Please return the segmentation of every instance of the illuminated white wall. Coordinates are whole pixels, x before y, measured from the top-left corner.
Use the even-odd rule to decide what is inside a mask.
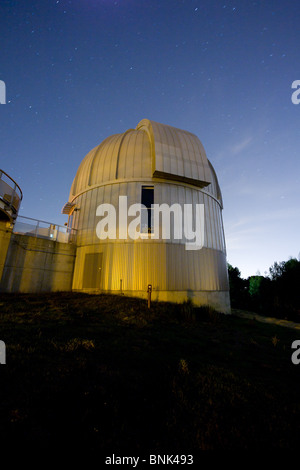
[[[77,249],[73,281],[73,290],[123,292],[129,295],[146,297],[149,282],[153,287],[153,299],[181,301],[191,298],[197,305],[210,304],[223,311],[229,312],[230,308],[225,245],[222,217],[222,198],[216,175],[198,138],[187,132],[143,119],[135,130],[130,130],[125,133],[109,137],[85,157],[78,170],[70,192],[69,204],[73,205],[72,227],[77,229]],[[128,196],[128,205],[141,202],[141,189],[143,185],[154,186],[154,203],[181,204],[204,205],[204,247],[200,250],[186,251],[184,240],[175,240],[173,236],[168,240],[141,239],[137,240],[99,240],[96,233],[96,226],[100,219],[96,214],[97,206],[107,202],[118,208],[119,196]]]

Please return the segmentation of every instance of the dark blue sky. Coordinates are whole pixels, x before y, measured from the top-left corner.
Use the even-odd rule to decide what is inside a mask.
[[[300,7],[299,2],[278,0],[273,1],[127,0],[77,0],[1,1],[0,79],[6,83],[7,105],[0,105],[0,166],[18,182],[24,193],[21,215],[63,224],[67,219],[60,212],[68,197],[71,184],[80,163],[86,154],[106,137],[135,127],[141,119],[146,118],[191,131],[200,138],[217,173],[224,198],[224,221],[229,263],[240,268],[244,277],[260,271],[264,273],[274,261],[285,260],[300,253],[300,176],[300,107],[291,103],[292,81],[299,79]]]

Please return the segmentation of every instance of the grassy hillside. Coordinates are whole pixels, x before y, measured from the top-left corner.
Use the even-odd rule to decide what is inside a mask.
[[[129,455],[131,450],[141,453],[184,453],[215,449],[297,449],[300,442],[300,367],[291,363],[291,343],[300,336],[295,330],[221,314],[205,309],[192,309],[189,304],[180,305],[153,303],[149,311],[146,301],[108,295],[93,296],[71,293],[39,295],[0,295],[0,339],[6,342],[7,365],[1,367],[0,414],[0,428],[1,442],[33,444],[45,449],[70,441],[84,449],[96,449],[99,453]]]

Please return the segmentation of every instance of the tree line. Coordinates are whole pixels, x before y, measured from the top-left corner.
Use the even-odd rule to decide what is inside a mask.
[[[288,261],[276,262],[269,268],[269,272],[266,276],[258,275],[251,276],[246,279],[242,278],[240,270],[228,263],[228,269],[230,289],[231,305],[234,308],[252,311],[260,314],[300,322],[300,260],[291,257]]]

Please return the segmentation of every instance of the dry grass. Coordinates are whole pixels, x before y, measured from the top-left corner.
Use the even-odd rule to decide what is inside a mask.
[[[293,330],[223,315],[209,308],[196,309],[189,303],[179,305],[154,302],[149,311],[146,301],[110,295],[93,296],[71,293],[37,295],[0,295],[0,337],[6,344],[7,365],[1,367],[0,412],[1,443],[34,444],[47,450],[71,440],[72,445],[106,454],[110,452],[130,455],[130,451],[142,453],[185,453],[204,450],[259,449],[296,449],[299,444],[300,408],[299,404],[300,370],[291,361],[291,343],[298,337]]]

